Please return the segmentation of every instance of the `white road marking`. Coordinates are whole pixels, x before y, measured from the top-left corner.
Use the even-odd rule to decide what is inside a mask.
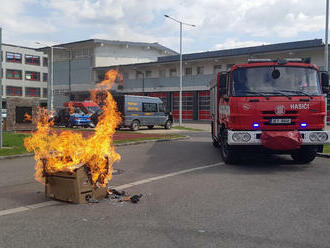
[[[115,187],[114,188],[118,190],[126,189],[135,186],[155,181],[170,177],[188,173],[200,170],[214,167],[219,166],[225,164],[222,162],[219,163],[197,167],[190,169],[183,170],[159,176],[153,177],[122,185]],[[0,216],[3,216],[18,213],[43,207],[56,205],[63,204],[62,202],[56,201],[48,201],[39,203],[35,204],[27,205],[26,206],[9,209],[4,210],[0,210]]]
[[[214,164],[205,166],[197,167],[190,169],[180,171],[163,175],[161,176],[153,177],[146,179],[145,179],[131,183],[126,184],[115,187],[113,188],[120,190],[129,188],[135,186],[147,183],[165,178],[183,174],[199,170],[210,168],[222,165],[225,164],[222,162]]]

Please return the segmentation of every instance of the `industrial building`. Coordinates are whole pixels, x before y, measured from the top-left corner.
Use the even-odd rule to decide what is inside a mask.
[[[89,97],[89,89],[93,89],[96,83],[100,81],[104,75],[96,74],[93,73],[93,68],[108,66],[116,66],[122,64],[146,63],[156,61],[160,56],[176,55],[176,52],[157,43],[134,42],[124,41],[117,41],[97,39],[86,40],[61,44],[52,47],[45,47],[38,49],[48,54],[50,64],[54,62],[54,75],[53,79],[54,91],[54,107],[58,107],[68,100],[83,100]],[[53,49],[53,59],[51,55],[52,51]],[[50,96],[48,102],[50,101]]]
[[[40,98],[40,106],[46,106],[48,92],[47,88],[48,76],[48,59],[47,55],[40,51],[36,51],[35,49],[31,48],[7,44],[2,44],[2,49],[1,53],[2,61],[2,70],[1,74],[2,78],[2,105],[5,110],[6,108],[6,98],[9,97],[36,98]]]
[[[308,40],[259,46],[243,48],[232,49],[186,54],[183,55],[183,86],[182,109],[182,118],[185,120],[204,120],[210,118],[209,84],[211,79],[214,78],[217,72],[228,70],[233,64],[241,63],[245,63],[251,58],[310,58],[312,63],[317,65],[322,70],[324,70],[324,45],[321,39],[315,39],[313,40]],[[120,65],[119,69],[123,76],[123,84],[114,88],[116,92],[131,94],[141,94],[160,97],[167,104],[167,108],[174,113],[174,119],[178,119],[179,111],[179,70],[180,55],[166,56],[158,57],[157,61],[141,63],[128,63]],[[111,66],[99,67],[97,66],[93,68],[93,75],[95,82],[100,81],[107,70],[117,68],[118,66]]]

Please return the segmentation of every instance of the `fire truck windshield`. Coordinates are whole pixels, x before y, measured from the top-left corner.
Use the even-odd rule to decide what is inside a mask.
[[[269,66],[265,67],[261,67],[239,68],[233,71],[233,95],[238,96],[283,95],[321,95],[321,91],[320,86],[318,73],[315,69],[303,67],[275,66]]]

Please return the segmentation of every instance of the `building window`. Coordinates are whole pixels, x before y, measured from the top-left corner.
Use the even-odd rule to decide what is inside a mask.
[[[18,63],[22,63],[22,55],[18,53],[6,52],[6,62]]]
[[[48,73],[43,73],[43,82],[47,82],[48,80]]]
[[[26,71],[25,74],[25,78],[26,80],[35,81],[40,81],[40,72]]]
[[[138,71],[136,71],[136,79],[143,79],[144,75],[144,72]]]
[[[146,78],[151,78],[152,76],[152,71],[148,71],[144,72],[146,73]]]
[[[44,67],[48,67],[48,58],[47,57],[43,57],[43,65]]]
[[[43,88],[43,98],[47,98],[48,96],[48,89],[47,88]]]
[[[164,69],[160,69],[159,72],[159,77],[161,78],[165,78],[166,76],[166,70]]]
[[[40,97],[40,88],[26,87],[25,90],[25,96],[28,97]]]
[[[170,76],[173,77],[177,76],[177,72],[176,68],[172,68],[171,70],[170,68]]]
[[[9,96],[22,96],[22,87],[6,86],[6,95]]]
[[[197,75],[204,74],[204,67],[202,66],[198,67],[197,68]]]
[[[186,69],[185,67],[185,75],[192,75],[192,68],[191,67],[187,67]]]
[[[214,65],[214,74],[217,74],[215,73],[221,72],[222,66],[223,65]]]
[[[40,65],[40,56],[26,55],[25,56],[25,63],[27,64],[36,65]]]
[[[7,69],[6,72],[6,78],[8,79],[12,79],[21,80],[22,78],[22,71],[20,70],[13,70]]]

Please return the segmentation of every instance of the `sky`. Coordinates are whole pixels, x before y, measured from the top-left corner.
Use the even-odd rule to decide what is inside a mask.
[[[0,0],[0,26],[3,30],[2,35],[3,43],[33,47],[40,47],[36,42],[47,45],[51,45],[96,38],[102,39],[147,42],[157,42],[176,51],[179,51],[179,24],[174,21],[164,17],[165,14],[184,22],[196,25],[196,27],[183,25],[183,53],[189,53],[243,47],[294,41],[320,38],[324,40],[325,34],[325,18],[326,0],[186,0],[49,0]]]

